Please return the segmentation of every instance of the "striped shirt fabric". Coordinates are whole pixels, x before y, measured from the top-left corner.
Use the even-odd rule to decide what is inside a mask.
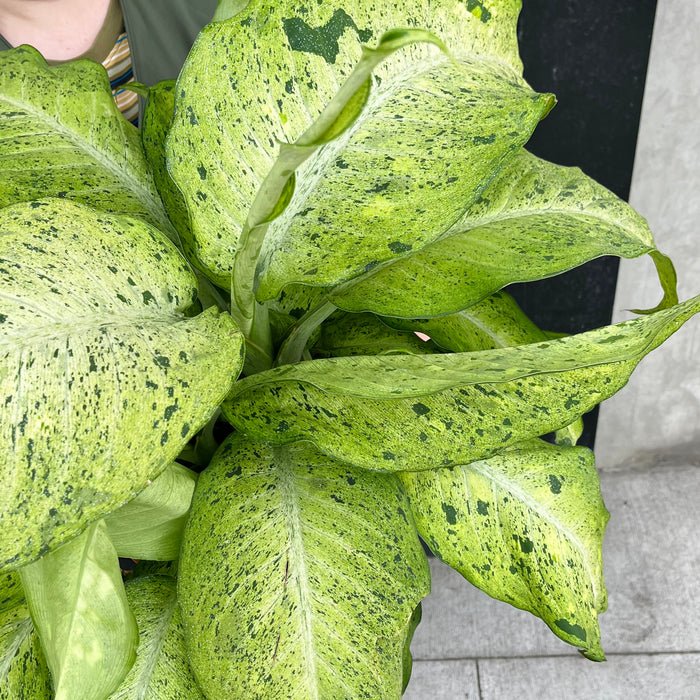
[[[131,56],[128,38],[126,32],[122,32],[108,56],[102,63],[106,68],[110,82],[113,96],[118,108],[126,119],[136,125],[138,121],[138,99],[137,94],[123,87],[134,80]]]

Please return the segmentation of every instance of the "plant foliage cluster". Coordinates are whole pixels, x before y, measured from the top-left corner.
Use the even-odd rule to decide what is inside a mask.
[[[302,0],[224,1],[193,47],[178,81],[137,88],[148,99],[141,132],[124,121],[113,103],[103,67],[83,60],[50,68],[33,48],[19,47],[0,56],[0,455],[0,698],[399,698],[411,673],[410,641],[431,583],[421,537],[435,554],[487,594],[538,615],[559,637],[595,660],[603,660],[597,617],[606,607],[600,548],[607,519],[591,451],[577,446],[581,415],[623,387],[637,363],[700,309],[700,297],[678,304],[672,265],[658,250],[643,218],[580,171],[543,162],[523,149],[535,127],[554,105],[554,96],[534,93],[522,78],[515,31],[520,0],[453,0],[313,3]],[[549,277],[602,255],[653,257],[665,292],[660,306],[634,320],[567,338],[535,328],[503,288],[510,283]],[[117,557],[142,560],[125,584]]]

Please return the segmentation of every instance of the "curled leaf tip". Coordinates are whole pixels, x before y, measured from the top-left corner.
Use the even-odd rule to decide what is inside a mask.
[[[649,254],[655,265],[664,294],[660,303],[654,308],[646,310],[638,309],[631,309],[630,311],[635,314],[646,315],[665,309],[670,308],[679,303],[679,299],[677,291],[677,275],[673,263],[669,257],[657,250],[653,250]]]
[[[550,113],[557,103],[557,99],[555,95],[550,93],[545,93],[540,96],[545,101],[545,108],[540,119],[541,120],[545,118]]]
[[[144,98],[148,99],[150,94],[151,88],[143,83],[137,82],[131,82],[125,85],[124,84],[124,89],[131,91]]]

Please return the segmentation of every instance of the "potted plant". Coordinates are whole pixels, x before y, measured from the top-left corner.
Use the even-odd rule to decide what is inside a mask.
[[[488,594],[537,614],[557,635],[596,661],[604,658],[596,619],[607,603],[600,561],[606,516],[591,451],[576,446],[581,415],[624,386],[637,363],[700,309],[699,297],[678,304],[673,270],[639,214],[580,171],[541,161],[522,148],[555,101],[533,92],[522,78],[515,31],[520,0],[440,0],[431,4],[253,2],[221,2],[214,20],[200,35],[177,82],[137,88],[148,99],[141,133],[116,111],[103,68],[85,61],[49,68],[37,52],[24,46],[1,56],[0,300],[2,493],[1,691],[6,697],[109,698],[379,698],[400,697],[410,675],[410,640],[431,582],[420,536],[435,554]],[[664,299],[635,320],[569,337],[553,337],[529,321],[503,289],[509,283],[551,276],[604,254],[631,258],[647,254],[657,265]],[[125,585],[117,557],[142,560]]]

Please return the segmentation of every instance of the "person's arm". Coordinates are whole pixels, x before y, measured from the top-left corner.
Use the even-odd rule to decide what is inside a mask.
[[[120,3],[116,0],[0,0],[0,32],[6,45],[2,49],[27,44],[33,46],[51,63],[58,63],[81,57],[101,62],[111,50],[122,28],[122,17]]]

